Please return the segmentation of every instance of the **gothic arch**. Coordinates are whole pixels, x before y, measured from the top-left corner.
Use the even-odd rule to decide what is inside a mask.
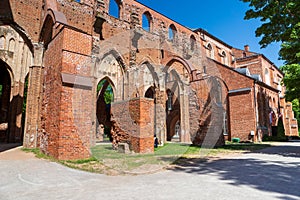
[[[190,50],[193,51],[195,50],[197,45],[197,41],[194,35],[191,35],[190,38]]]
[[[1,60],[7,64],[12,80],[12,86],[14,85],[14,81],[19,81],[24,82],[25,76],[28,72],[29,70],[29,66],[31,66],[33,61],[34,57],[33,45],[24,31],[22,34],[19,34],[19,30],[16,29],[16,25],[14,26],[6,25],[4,26],[0,26],[0,30],[4,33],[1,37],[5,39],[5,45],[2,50],[6,52],[5,54],[1,54],[0,56],[0,60]],[[22,59],[21,63],[16,60],[20,58],[19,56],[21,55]]]
[[[146,65],[150,72],[151,72],[155,85],[158,86],[159,84],[159,78],[156,72],[156,70],[152,63],[148,61],[144,61],[142,62],[141,62],[140,66],[145,65]]]
[[[142,24],[142,28],[146,31],[150,32],[152,29],[152,16],[149,11],[147,11],[143,13],[142,16],[142,21],[141,19]]]
[[[14,81],[12,81],[16,78],[15,77],[14,73],[12,69],[9,65],[9,64],[5,62],[0,58],[0,65],[5,66],[7,71],[9,74],[11,82],[11,86],[13,87],[14,85]]]
[[[164,70],[162,71],[166,73],[166,76],[165,80],[167,81],[168,77],[169,74],[167,74],[173,70],[177,71],[176,72],[177,80],[178,81],[182,84],[181,85],[184,83],[187,84],[192,81],[192,78],[191,69],[187,62],[185,62],[185,60],[179,57],[174,57],[166,64]],[[181,67],[182,65],[182,69]]]
[[[52,19],[54,18],[50,15],[47,15],[43,24],[43,26],[41,30],[40,37],[39,41],[44,43],[45,48],[47,48],[48,44],[51,42],[53,34],[53,27],[55,23],[55,19]]]
[[[177,29],[174,24],[171,24],[168,29],[168,39],[172,41],[176,40],[177,34]]]
[[[97,82],[97,90],[96,111],[96,139],[100,141],[104,141],[103,133],[108,134],[107,136],[111,138],[109,133],[111,128],[111,103],[114,102],[115,94],[116,91],[112,81],[109,77],[106,76]]]
[[[125,59],[123,57],[117,50],[113,49],[106,49],[105,53],[102,54],[101,57],[98,57],[97,62],[101,62],[103,59],[109,55],[115,56],[114,57],[118,62],[124,71],[126,68],[124,61]]]
[[[107,53],[103,55],[104,56],[97,60],[95,67],[94,75],[97,79],[97,83],[101,80],[105,78],[109,79],[114,88],[114,92],[115,96],[114,97],[117,101],[126,99],[125,98],[125,88],[124,88],[126,76],[125,78],[125,71],[123,61],[116,51],[111,50]]]
[[[150,86],[146,91],[144,96],[147,98],[151,98],[154,99],[155,97],[155,88],[152,86]]]
[[[110,84],[111,86],[114,94],[116,93],[116,89],[114,84],[111,79],[107,76],[106,76],[102,78],[98,81],[97,82],[98,85],[101,81],[106,80],[109,86]],[[97,93],[97,98],[98,100],[99,96],[103,95],[103,92],[104,94],[106,87],[107,89],[107,85],[106,85],[100,89]]]
[[[123,7],[122,0],[109,0],[108,3],[109,4],[108,7],[108,13],[109,15],[114,17],[120,19],[122,15],[122,9]]]

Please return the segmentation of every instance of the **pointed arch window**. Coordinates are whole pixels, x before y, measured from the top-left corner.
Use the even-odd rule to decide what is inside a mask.
[[[196,38],[192,35],[191,34],[190,41],[190,50],[193,51],[195,50],[196,42]]]
[[[15,40],[14,39],[10,39],[9,42],[8,49],[10,52],[14,52],[15,48]]]
[[[145,93],[145,97],[147,98],[151,98],[154,99],[155,95],[155,90],[153,86],[152,86],[149,88],[148,89]]]
[[[6,37],[2,36],[0,38],[0,49],[5,49],[5,38]]]
[[[214,51],[212,45],[209,43],[207,46],[208,56],[209,58],[214,59]]]
[[[115,17],[115,18],[119,18],[120,16],[120,4],[116,1],[118,0],[110,0],[109,5],[109,15]]]
[[[170,111],[172,110],[173,93],[169,90],[167,92],[167,110]]]
[[[169,36],[169,40],[175,41],[174,40],[176,36],[177,32],[177,31],[176,27],[172,24],[169,26],[169,32],[168,30]]]
[[[151,16],[149,12],[145,12],[142,16],[142,28],[146,31],[150,32],[151,28]]]
[[[228,58],[225,52],[226,51],[222,51],[221,55],[222,59],[222,63],[225,65],[228,65]]]

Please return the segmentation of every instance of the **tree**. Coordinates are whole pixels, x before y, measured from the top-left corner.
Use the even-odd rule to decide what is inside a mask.
[[[280,58],[284,60],[286,65],[280,68],[285,74],[284,83],[287,89],[286,96],[287,100],[291,101],[296,98],[300,100],[300,29],[300,0],[241,0],[244,2],[248,2],[251,8],[247,11],[245,15],[245,19],[249,19],[258,18],[262,21],[262,25],[256,29],[256,37],[262,37],[260,44],[262,49],[273,42],[281,42],[281,48],[279,54]]]
[[[256,37],[262,37],[260,43],[262,49],[273,42],[282,42],[281,49],[279,53],[281,59],[285,60],[287,64],[299,64],[300,62],[300,1],[298,0],[243,0],[241,1],[250,3],[250,9],[246,12],[245,19],[250,20],[248,19],[259,18],[262,23],[262,25],[256,29]]]
[[[280,67],[285,75],[283,81],[286,87],[286,99],[293,102],[293,109],[298,120],[300,123],[300,109],[299,105],[300,95],[300,0],[241,0],[244,2],[249,3],[250,9],[246,12],[245,17],[246,20],[257,18],[262,22],[262,25],[256,29],[256,37],[262,37],[259,43],[263,49],[265,47],[273,42],[281,42],[281,48],[279,52],[280,59],[285,60],[285,66]]]
[[[111,104],[112,101],[113,103],[113,90],[111,85],[109,84],[108,84],[105,90],[104,95],[104,100],[106,104]],[[97,86],[97,95],[99,92],[107,81],[108,80],[103,79],[105,80],[103,80],[100,82],[99,83]]]

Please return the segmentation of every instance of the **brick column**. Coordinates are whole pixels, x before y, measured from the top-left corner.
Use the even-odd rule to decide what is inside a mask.
[[[143,98],[135,98],[128,101],[113,102],[111,109],[112,115],[112,119],[114,122],[114,130],[117,131],[118,137],[118,142],[128,142],[130,145],[130,149],[137,153],[152,153],[154,150],[154,104],[153,99]]]
[[[166,120],[165,101],[166,103],[165,95],[165,91],[158,88],[157,88],[155,92],[155,97],[156,101],[155,106],[155,114],[154,112],[155,118],[155,132],[157,136],[159,139],[159,143],[161,144],[166,142]]]
[[[154,107],[153,100],[144,98],[137,98],[129,101],[129,109],[131,117],[134,121],[139,127],[138,131],[132,134],[131,141],[132,150],[135,152],[142,153],[150,153],[154,152],[154,118],[153,113],[154,115]]]
[[[34,148],[38,147],[38,137],[41,130],[41,115],[42,93],[44,71],[42,63],[43,53],[43,44],[35,44],[34,47],[35,55],[33,63],[29,70],[28,83],[28,90],[26,108],[26,117],[25,122],[24,133],[23,146],[27,148]]]

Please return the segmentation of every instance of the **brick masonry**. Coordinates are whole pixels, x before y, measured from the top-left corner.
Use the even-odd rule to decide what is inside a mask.
[[[154,134],[153,136],[154,128],[154,104],[153,99],[143,98],[136,98],[128,101],[117,102],[112,104],[111,110],[113,125],[112,134],[113,138],[119,137],[115,143],[123,142],[127,142],[131,150],[137,153],[153,153],[154,149]],[[119,134],[119,136],[114,136],[114,134]]]
[[[90,147],[95,144],[95,134],[97,123],[97,99],[96,88],[99,81],[105,79],[112,85],[115,101],[112,107],[112,121],[108,122],[115,132],[115,142],[128,142],[133,151],[143,153],[153,152],[153,134],[157,135],[161,145],[172,138],[176,130],[179,134],[178,141],[211,146],[224,144],[224,140],[238,137],[243,141],[257,141],[258,130],[262,130],[264,134],[272,135],[272,126],[276,127],[278,119],[282,115],[286,136],[298,135],[297,122],[294,118],[291,104],[283,99],[284,88],[280,83],[284,75],[264,55],[250,51],[249,45],[242,49],[234,48],[202,29],[193,31],[175,22],[163,15],[133,0],[116,1],[120,7],[119,17],[113,17],[109,11],[109,0],[83,0],[79,2],[68,0],[21,0],[2,0],[0,4],[0,50],[1,68],[10,82],[0,82],[11,89],[4,90],[10,98],[7,107],[3,106],[5,95],[1,99],[1,113],[9,115],[0,122],[8,124],[8,130],[0,132],[0,139],[15,142],[23,141],[25,147],[34,148],[38,147],[45,153],[64,160],[86,158],[90,156]],[[25,124],[21,125],[24,85],[26,76],[29,81]],[[142,17],[145,13],[149,18],[149,30],[143,30]],[[168,97],[167,90],[174,94],[171,111],[167,106]],[[144,98],[149,88],[153,89],[152,99]],[[269,115],[272,110],[275,114],[274,120],[270,124]],[[169,38],[169,27],[173,28],[173,38]],[[254,130],[254,136],[249,135]]]

